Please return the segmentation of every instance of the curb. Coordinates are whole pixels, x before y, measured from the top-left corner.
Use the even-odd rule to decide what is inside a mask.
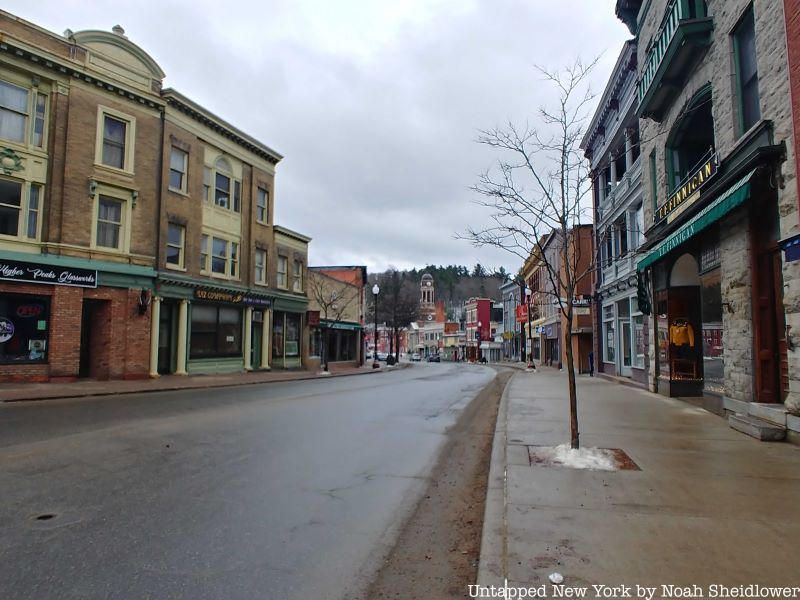
[[[478,571],[476,583],[481,586],[504,586],[507,569],[507,521],[506,517],[507,485],[507,426],[508,396],[510,387],[517,374],[514,374],[507,382],[501,397],[492,449],[487,487],[487,494],[482,532]]]
[[[334,378],[351,376],[370,375],[412,367],[407,363],[401,363],[390,369],[386,368],[340,373],[334,373],[324,376],[313,374],[284,379],[271,379],[255,381],[226,382],[215,385],[214,383],[201,383],[197,385],[170,385],[154,388],[132,389],[113,391],[101,391],[69,392],[46,396],[2,399],[0,403],[35,402],[53,400],[100,397],[105,396],[115,396],[189,390],[199,390],[220,388],[239,387],[251,385],[259,385]]]

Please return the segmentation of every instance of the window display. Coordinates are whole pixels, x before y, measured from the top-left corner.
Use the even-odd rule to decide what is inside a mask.
[[[48,339],[50,298],[45,296],[33,296],[17,294],[4,294],[0,299],[0,363],[37,362],[47,362],[47,346]]]
[[[725,394],[723,347],[723,322],[721,288],[721,272],[718,268],[701,276],[701,286],[702,338],[698,343],[702,344],[703,367],[704,375],[704,389],[711,392]]]
[[[190,358],[236,357],[242,355],[242,310],[237,307],[209,305],[195,302],[192,306],[191,317],[191,325]]]

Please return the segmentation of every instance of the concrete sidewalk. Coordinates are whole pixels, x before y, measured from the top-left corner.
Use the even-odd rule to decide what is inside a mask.
[[[492,457],[478,581],[479,585],[518,586],[550,585],[548,574],[559,572],[567,586],[588,586],[587,598],[597,597],[590,584],[627,585],[635,585],[697,585],[707,593],[709,584],[738,585],[759,584],[800,586],[799,552],[800,528],[800,448],[791,444],[759,442],[730,428],[725,420],[686,403],[584,375],[578,377],[578,404],[581,444],[585,447],[618,448],[624,450],[641,470],[605,472],[531,465],[529,447],[570,443],[566,373],[541,367],[537,373],[517,373],[508,384],[500,407]],[[665,596],[660,586],[655,597]]]
[[[167,375],[152,379],[132,380],[109,380],[105,381],[81,380],[69,383],[8,383],[0,384],[0,402],[24,401],[68,398],[190,389],[200,389],[303,380],[378,373],[408,367],[411,363],[403,363],[390,367],[381,362],[379,370],[371,368],[373,363],[369,362],[362,367],[348,368],[339,368],[326,375],[322,375],[318,372],[305,370],[244,372],[215,375],[193,375],[187,376]]]

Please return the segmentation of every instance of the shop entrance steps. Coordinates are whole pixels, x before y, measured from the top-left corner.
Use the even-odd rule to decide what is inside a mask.
[[[781,441],[785,439],[786,435],[786,427],[751,415],[735,414],[730,414],[728,418],[729,425],[734,429],[751,436],[761,441]]]

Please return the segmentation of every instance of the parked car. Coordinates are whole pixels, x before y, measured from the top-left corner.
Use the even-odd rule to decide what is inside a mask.
[[[411,356],[411,361],[421,361],[421,357],[419,353],[413,353]]]
[[[385,352],[377,352],[377,360],[380,361],[386,361],[387,359],[388,354]]]
[[[427,361],[430,362],[440,362],[440,356],[437,354],[433,355],[428,356]]]

